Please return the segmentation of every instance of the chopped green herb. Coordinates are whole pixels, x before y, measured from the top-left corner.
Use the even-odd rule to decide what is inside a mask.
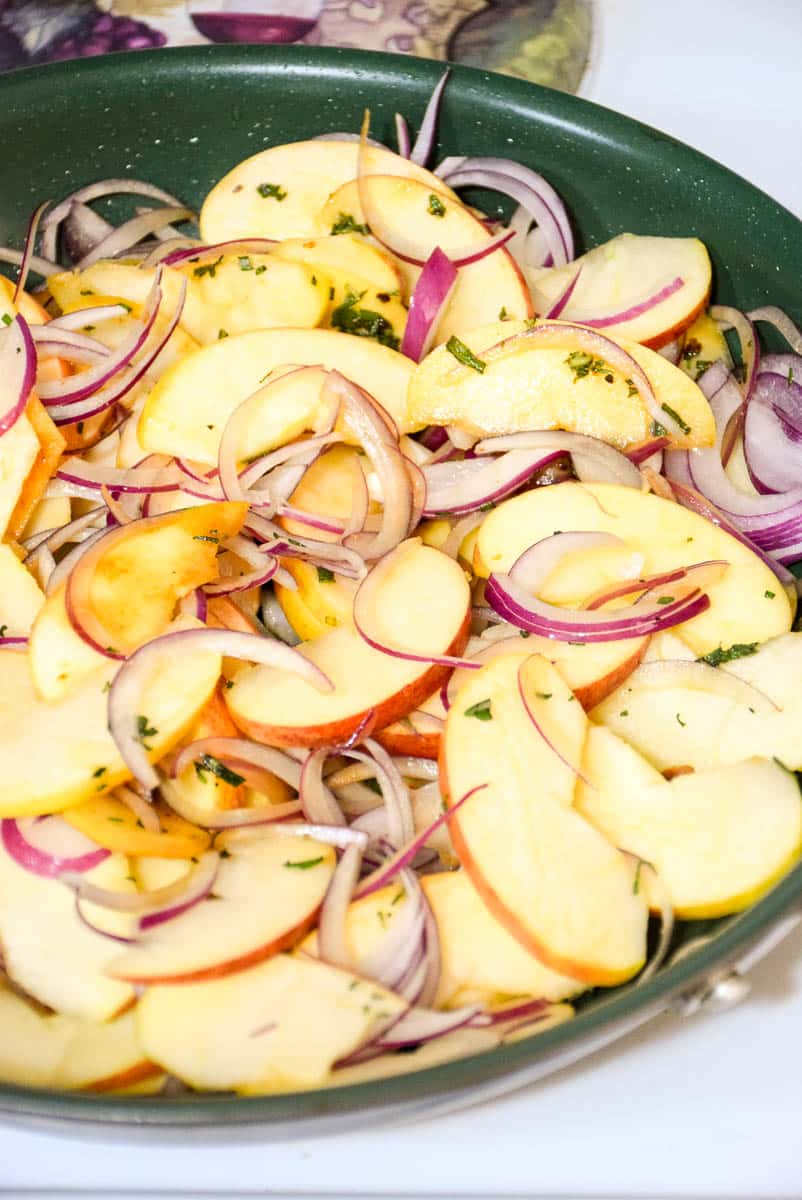
[[[96,293],[91,289],[83,289],[79,292],[81,296],[91,296]]]
[[[382,795],[381,787],[375,778],[370,778],[363,781],[365,786],[378,795]]]
[[[687,435],[691,433],[691,426],[687,424],[678,412],[666,403],[662,403],[661,408],[666,414],[676,422],[682,432]]]
[[[356,222],[352,214],[340,212],[337,219],[333,224],[331,228],[331,235],[337,235],[351,232],[366,235],[370,233],[369,225],[365,224],[360,224]]]
[[[662,596],[657,599],[657,603],[660,605],[666,605],[670,604],[674,602],[674,596]]]
[[[196,540],[215,544],[219,544],[219,537],[203,534],[205,535],[193,535],[192,540]]]
[[[789,367],[787,375],[787,382],[789,386],[792,384],[794,377],[794,372],[793,367]]]
[[[583,351],[573,351],[564,361],[574,374],[574,383],[590,375],[606,374],[610,373],[610,367],[603,360]]]
[[[502,306],[499,312],[499,321],[505,321],[509,319],[508,313],[506,307],[507,306]]]
[[[382,927],[386,929],[386,922],[387,914],[381,910],[377,910],[377,916]]]
[[[241,271],[250,271],[254,270],[252,261],[249,255],[245,255],[241,256],[238,256],[238,262]]]
[[[5,637],[7,632],[8,626],[7,624],[2,624],[0,627],[0,638]]]
[[[528,631],[523,630],[519,630],[519,636],[523,638],[529,638],[530,636],[530,632]]]
[[[693,536],[689,536],[686,538],[686,542],[690,543],[691,542],[694,540]]]
[[[120,817],[108,816],[107,820],[112,823],[120,823],[120,824],[124,823],[124,819]]]
[[[329,289],[329,301],[334,300],[335,296],[335,290],[334,286],[330,286]]]
[[[638,389],[631,378],[627,377],[625,380],[625,385],[626,383],[628,389],[627,398],[631,398],[635,396],[640,395]]]
[[[391,902],[391,906],[395,906],[405,895],[404,889],[400,889]]]
[[[712,360],[697,359],[695,366],[695,381],[699,379],[712,364]]]
[[[267,269],[266,265],[263,264],[256,267],[254,272],[257,276],[265,273]]]
[[[318,282],[317,278],[314,274],[312,275],[311,276],[311,282],[312,286],[316,287]]]
[[[141,742],[144,738],[156,736],[159,730],[149,725],[148,717],[140,714],[137,718],[137,736]]]
[[[767,589],[764,593],[764,598],[770,599],[774,599],[776,595],[775,592]]]
[[[688,361],[697,357],[701,352],[702,347],[700,342],[696,339],[691,339],[686,344],[683,350],[682,355],[683,360]]]
[[[278,184],[265,182],[258,185],[256,190],[262,198],[272,198],[278,201],[283,201],[286,197],[288,193]]]
[[[619,714],[620,717],[626,717],[630,714],[628,709],[623,709]]]
[[[391,324],[384,316],[372,310],[359,307],[359,302],[365,293],[355,293],[348,288],[345,300],[331,313],[331,327],[353,335],[375,339],[381,344],[395,350],[399,349],[400,341]]]
[[[333,571],[327,568],[318,566],[317,569],[317,573],[318,581],[322,583],[332,582],[336,579]]]
[[[133,310],[133,306],[125,301],[120,300],[116,302],[118,303],[130,314]],[[93,292],[89,294],[94,294]]]
[[[655,437],[662,437],[667,435],[667,429],[655,420],[653,420],[651,424],[651,434]]]
[[[13,319],[10,314],[4,313],[2,317],[3,324],[6,326],[11,326]]]
[[[77,432],[79,436],[83,433],[84,425],[84,421],[79,421],[76,426]]]
[[[552,697],[553,693],[547,693],[535,692],[537,698],[544,700],[548,700]]]
[[[106,693],[110,691],[111,685],[111,681],[107,680],[104,684],[102,689],[102,693]]]
[[[489,698],[478,702],[465,710],[466,717],[472,717],[482,721],[487,721],[492,720],[491,701]]]
[[[675,714],[677,723],[682,727],[686,727],[686,722],[684,721],[679,713]]]
[[[292,868],[302,870],[310,869],[318,865],[324,861],[324,855],[316,858],[296,861],[284,861],[283,866],[287,868]]]
[[[233,771],[215,757],[208,753],[202,755],[194,763],[196,773],[201,782],[206,782],[206,772],[213,774],[223,782],[236,788],[245,781],[245,777]]]
[[[640,888],[640,877],[643,864],[643,860],[639,859],[637,865],[633,882],[633,895],[638,895]]]
[[[390,299],[390,294],[387,292],[376,292],[376,298],[379,302],[384,303],[389,303]]]
[[[220,858],[223,859],[229,858],[231,857],[230,853],[227,849],[223,848],[220,852]]]
[[[479,508],[479,512],[486,512],[490,511],[496,507],[496,502],[491,500],[483,504]]]
[[[462,364],[476,371],[481,374],[485,372],[487,364],[476,356],[460,339],[453,335],[448,340],[446,344],[446,350]]]
[[[703,661],[714,667],[744,657],[757,653],[758,642],[748,644],[736,643],[725,650],[721,646],[705,655],[696,660]]]
[[[91,324],[87,325],[86,324],[83,328],[85,332],[91,332],[95,330],[95,325]]]
[[[234,685],[234,680],[226,680],[224,686],[226,690],[230,690]]]
[[[446,213],[446,207],[436,194],[430,194],[428,202],[428,211],[431,215],[442,218]]]
[[[229,337],[228,331],[221,327],[218,331],[217,340],[222,340]]]
[[[101,766],[96,769],[93,773],[93,778],[98,778],[103,775],[107,771],[107,767]]]
[[[223,260],[222,253],[214,262],[195,267],[193,271],[193,276],[200,278],[207,275],[213,279],[216,275],[217,268]]]

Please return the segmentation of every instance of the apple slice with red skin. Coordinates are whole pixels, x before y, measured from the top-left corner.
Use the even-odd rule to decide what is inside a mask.
[[[450,808],[473,789],[479,789],[456,811],[450,824],[452,840],[460,861],[489,910],[525,948],[554,970],[596,986],[612,986],[635,976],[645,961],[648,911],[643,896],[633,890],[634,865],[573,809],[576,770],[588,721],[557,670],[542,657],[534,656],[521,667],[514,659],[500,657],[472,675],[457,695],[448,716],[441,746],[441,787]]]
[[[271,745],[316,747],[344,743],[357,729],[379,730],[408,714],[445,682],[451,668],[396,656],[374,649],[352,627],[340,627],[302,646],[299,651],[316,664],[334,684],[333,690],[325,695],[298,678],[272,668],[252,667],[239,672],[224,697],[234,721],[248,736]],[[392,569],[385,573],[376,598],[375,614],[381,629],[393,643],[425,658],[459,654],[467,641],[471,595],[462,569],[451,558],[413,538],[399,545],[379,566],[392,557]]]
[[[622,233],[563,267],[530,269],[527,273],[539,311],[546,313],[579,273],[574,289],[560,315],[565,320],[602,319],[629,313],[631,319],[605,324],[600,331],[609,336],[623,336],[654,349],[663,347],[681,335],[704,309],[709,298],[712,276],[710,259],[704,244],[697,239],[644,236]],[[660,295],[664,298],[648,307],[649,300]]]
[[[135,945],[116,958],[107,971],[112,978],[140,984],[188,983],[212,979],[242,970],[293,946],[314,923],[337,861],[332,847],[308,838],[266,830],[258,840],[226,843],[228,857],[221,860],[211,895],[177,917],[143,931]]]

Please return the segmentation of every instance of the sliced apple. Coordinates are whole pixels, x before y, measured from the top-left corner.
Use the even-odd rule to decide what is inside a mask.
[[[71,517],[71,505],[69,496],[54,496],[40,499],[34,507],[22,533],[23,540],[33,536],[38,533],[55,529],[68,523]]]
[[[30,1003],[4,983],[0,983],[0,1078],[3,1082],[29,1087],[50,1087],[72,1036],[69,1029],[50,1020]]]
[[[206,197],[200,215],[201,238],[209,244],[231,239],[261,237],[278,239],[315,237],[332,233],[332,223],[322,219],[321,211],[332,192],[357,175],[358,144],[349,142],[308,140],[271,147],[239,163],[222,178]],[[423,181],[427,186],[453,195],[438,178],[409,160],[380,147],[367,146],[364,157],[364,168],[371,173],[393,174]]]
[[[344,292],[349,283],[361,283],[376,291],[391,294],[400,288],[402,278],[390,255],[352,232],[344,234],[305,238],[290,238],[280,241],[271,253],[274,258],[301,263],[313,268],[319,268],[338,289],[340,298],[344,298]]]
[[[109,790],[131,777],[107,728],[107,691],[119,665],[112,661],[85,677],[65,699],[52,704],[42,701],[34,690],[27,655],[0,649],[0,776],[3,780],[0,816],[21,816],[56,812],[94,796],[102,788]],[[151,759],[157,761],[179,741],[217,684],[221,665],[220,656],[206,653],[175,657],[159,666],[145,687],[141,708],[157,732],[149,742]],[[188,627],[185,622],[176,624],[176,628]]]
[[[572,808],[576,778],[562,744],[547,742],[535,726],[527,707],[550,739],[587,720],[557,671],[544,658],[532,657],[520,677],[517,661],[501,657],[472,675],[450,707],[441,749],[441,783],[448,805],[454,807],[471,789],[479,789],[454,813],[450,831],[458,856],[484,903],[519,943],[552,969],[590,984],[610,986],[631,978],[644,964],[647,914],[643,897],[633,891],[633,865]]]
[[[25,636],[29,634],[34,619],[44,603],[44,596],[39,586],[28,569],[20,560],[8,544],[2,543],[0,547],[0,627],[3,631],[3,636]]]
[[[480,249],[493,239],[484,224],[459,201],[448,194],[439,180],[433,189],[431,181],[373,173],[364,178],[361,185],[370,205],[380,211],[387,226],[401,231],[414,230],[424,258],[438,246],[444,253],[469,249]],[[438,324],[435,344],[446,341],[451,335],[498,319],[503,311],[512,319],[527,319],[534,315],[529,289],[515,261],[504,247],[460,269],[453,294]],[[357,183],[353,181],[332,192],[321,213],[322,223],[334,223],[341,211],[354,212],[358,222],[364,221]],[[407,296],[411,295],[420,273],[420,269],[398,259],[399,268],[405,279]],[[439,206],[431,203],[432,196],[439,201]]]
[[[156,1065],[148,1061],[139,1044],[134,1012],[127,1012],[110,1022],[80,1021],[64,1017],[51,1018],[50,1025],[59,1027],[70,1037],[65,1052],[54,1073],[50,1086],[67,1089],[100,1092],[119,1091],[158,1077],[163,1073]]]
[[[10,429],[6,431],[0,440],[0,538],[6,535],[26,481],[36,462],[40,451],[40,444],[35,431],[27,415],[23,414]]]
[[[231,1090],[251,1094],[289,1091],[322,1085],[333,1065],[368,1041],[372,1031],[404,1011],[405,1003],[383,988],[346,972],[310,959],[281,955],[230,977],[181,986],[159,986],[150,988],[137,1007],[136,1018],[139,1039],[147,1056],[198,1089]]]
[[[373,731],[382,728],[411,711],[447,679],[448,668],[410,660],[375,650],[351,627],[342,626],[300,647],[301,653],[317,664],[335,685],[332,691],[324,694],[289,674],[263,667],[248,668],[238,673],[224,697],[236,725],[253,738],[276,745],[309,747],[342,743],[365,721]],[[451,559],[411,538],[392,553],[397,554],[396,567],[383,583],[377,615],[389,641],[424,657],[459,653],[467,640],[470,594],[462,569]]]
[[[203,853],[209,847],[210,837],[207,831],[190,824],[164,805],[155,805],[154,811],[158,817],[161,828],[160,832],[145,829],[133,811],[121,801],[109,796],[100,796],[65,810],[63,816],[67,822],[99,845],[129,856],[149,855],[167,858],[191,859]]]
[[[678,627],[679,634],[698,657],[721,645],[761,642],[790,629],[791,608],[772,571],[752,552],[721,529],[687,509],[656,496],[617,485],[568,483],[537,489],[504,502],[483,521],[477,541],[475,567],[480,573],[507,572],[525,548],[559,530],[604,531],[623,539],[626,549],[572,555],[551,575],[541,591],[541,598],[556,605],[580,605],[607,583],[620,582],[626,556],[638,555],[639,575],[646,576],[709,560],[724,560],[730,565],[720,579],[706,588],[711,602],[707,611]]]
[[[26,406],[25,417],[30,424],[38,443],[38,452],[24,481],[6,526],[6,536],[10,538],[19,537],[24,529],[32,512],[44,494],[65,447],[65,440],[36,395],[32,393]],[[4,435],[4,441],[13,430]]]
[[[706,247],[699,239],[645,236],[622,233],[563,267],[529,269],[527,273],[537,308],[542,313],[547,312],[579,272],[576,285],[561,315],[566,320],[609,319],[617,314],[636,313],[628,319],[606,324],[602,330],[606,335],[623,336],[655,349],[665,346],[685,331],[706,305],[711,289],[711,265]],[[664,291],[665,299],[643,311],[637,310]]]
[[[244,504],[221,503],[183,509],[170,514],[138,520],[110,532],[78,562],[67,583],[51,592],[34,622],[29,647],[31,671],[38,694],[50,703],[63,699],[89,672],[99,669],[107,659],[99,650],[107,647],[115,653],[127,653],[164,631],[172,618],[177,601],[197,587],[217,577],[217,554],[220,542],[239,530],[247,508]],[[96,643],[96,649],[78,634],[70,617],[70,609]],[[137,604],[129,603],[133,588],[136,592]]]
[[[179,916],[142,933],[136,945],[115,959],[108,970],[112,977],[137,983],[194,982],[241,971],[296,944],[314,921],[337,863],[333,848],[310,838],[289,836],[267,830],[257,841],[227,844],[228,857],[222,859],[211,896]]]
[[[139,440],[148,451],[180,456],[201,464],[216,465],[220,438],[228,417],[240,403],[263,386],[271,372],[288,365],[317,365],[338,370],[373,395],[401,427],[406,425],[406,392],[413,364],[406,357],[371,340],[328,330],[281,329],[259,331],[225,339],[185,358],[163,376],[148,397],[139,422]],[[321,411],[320,380],[312,373],[297,373],[270,390],[264,413],[250,431],[241,452],[246,457],[257,455],[294,438],[329,414]]]
[[[572,349],[568,334],[565,349],[545,349],[522,340],[487,363],[484,372],[461,368],[444,345],[432,351],[415,369],[409,388],[408,428],[420,429],[431,424],[455,424],[479,436],[539,429],[562,429],[590,435],[622,448],[645,440],[650,434],[653,419],[638,396],[633,396],[624,376],[615,371],[577,376],[568,362]],[[615,341],[642,367],[654,390],[658,406],[666,405],[678,414],[690,432],[678,435],[672,444],[681,448],[713,445],[715,433],[713,415],[702,392],[688,376],[657,353],[631,341],[616,337]],[[526,325],[519,321],[501,321],[480,328],[464,322],[459,337],[480,360],[491,348],[525,330]],[[561,322],[548,322],[558,329]]]
[[[135,994],[129,984],[108,977],[106,968],[119,954],[119,943],[87,927],[78,915],[74,891],[56,879],[42,878],[18,866],[0,846],[0,941],[5,967],[10,977],[31,996],[62,1014],[93,1020],[108,1020],[130,1004]],[[123,892],[135,890],[126,857],[113,854],[84,877],[104,888]],[[83,908],[87,918],[115,936],[131,936],[132,917],[88,904]]]
[[[319,570],[312,564],[299,560],[285,560],[283,564],[298,585],[294,591],[280,585],[275,585],[276,596],[289,622],[297,634],[306,641],[316,638],[338,627],[351,625],[353,602],[357,587],[356,581],[340,577],[329,578],[327,573]]]
[[[580,782],[577,791],[577,809],[618,846],[652,863],[667,889],[676,914],[684,919],[706,919],[740,911],[764,894],[799,858],[802,851],[802,802],[796,777],[775,762],[753,759],[724,767],[677,775],[669,783],[645,763],[635,751],[608,730],[599,727],[590,729],[582,769],[589,783]]]
[[[717,667],[723,677],[735,676],[755,689],[754,698],[728,693],[727,688],[693,688],[677,679],[670,687],[642,686],[636,674],[593,711],[593,719],[617,734],[662,772],[682,767],[700,769],[736,763],[754,756],[778,760],[791,770],[802,769],[802,750],[798,735],[802,704],[793,684],[799,675],[795,668],[802,658],[802,634],[792,633],[770,640],[753,653]]]

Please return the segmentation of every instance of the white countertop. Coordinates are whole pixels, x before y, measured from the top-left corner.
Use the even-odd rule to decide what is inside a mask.
[[[665,1017],[593,1058],[535,1087],[457,1115],[375,1132],[273,1145],[203,1144],[203,1134],[188,1134],[185,1148],[89,1142],[0,1127],[0,1195],[37,1187],[49,1197],[90,1189],[230,1197],[235,1193],[283,1196],[714,1197],[797,1200],[802,1196],[802,929],[754,970],[752,995],[732,1012],[684,1019]],[[802,96],[802,0],[765,0],[757,7],[742,0],[602,0],[596,55],[581,94],[666,130],[727,164],[802,216],[802,167],[798,125]]]

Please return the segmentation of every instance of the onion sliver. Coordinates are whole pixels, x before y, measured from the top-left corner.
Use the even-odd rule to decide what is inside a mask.
[[[331,752],[327,747],[312,752],[304,763],[300,776],[299,795],[305,818],[311,822],[343,826],[347,823],[336,797],[323,779],[323,767]]]
[[[351,958],[348,947],[346,932],[347,914],[360,872],[362,860],[362,851],[357,845],[350,845],[345,850],[333,874],[323,901],[318,921],[318,953],[321,960],[346,969],[351,966]]]
[[[423,516],[447,515],[460,516],[497,502],[511,495],[529,481],[535,473],[561,457],[565,451],[519,450],[507,452],[490,461],[479,457],[432,464],[422,468],[426,484],[426,501]]]
[[[178,777],[190,763],[202,756],[208,754],[224,761],[255,768],[277,776],[296,791],[300,789],[301,765],[280,750],[246,739],[234,737],[217,737],[213,736],[194,741],[183,747],[173,763],[171,774],[173,778]],[[229,823],[224,820],[217,826],[214,817],[225,817],[225,813],[216,813],[198,809],[205,812],[210,821],[200,817],[200,824],[211,827],[222,827]]]
[[[165,266],[176,266],[183,263],[202,260],[215,255],[254,254],[267,254],[278,244],[276,240],[264,238],[246,238],[244,239],[234,239],[218,243],[194,245],[190,247],[178,249],[173,251],[161,259],[161,264]]]
[[[743,395],[746,401],[750,399],[760,364],[760,346],[756,331],[751,320],[739,310],[729,306],[711,306],[710,314],[718,323],[722,330],[733,328],[739,339],[741,354],[744,366],[744,381],[742,387]]]
[[[48,200],[40,204],[31,215],[28,225],[23,248],[23,252],[17,281],[13,296],[13,304],[17,304],[25,287],[34,252],[35,243],[40,222],[45,210],[49,207],[50,201]]]
[[[553,320],[557,320],[561,315],[570,300],[581,275],[582,267],[580,266],[573,277],[569,281],[560,294],[556,298],[547,312],[543,314],[545,319]]]
[[[69,872],[62,872],[61,878],[63,882],[74,889],[79,899],[115,911],[139,915],[151,913],[156,914],[183,904],[189,898],[196,897],[195,902],[207,895],[214,882],[219,864],[219,854],[215,851],[205,851],[189,872],[166,886],[152,891],[141,891],[133,892],[113,890],[102,887]]]
[[[415,142],[406,155],[402,155],[418,165],[424,165],[430,156],[434,145],[437,123],[444,90],[450,75],[450,68],[444,72],[429,98]],[[399,145],[399,155],[401,150]]]
[[[106,304],[76,310],[72,312],[63,314],[55,318],[42,327],[43,336],[50,332],[83,330],[88,323],[96,325],[108,320],[124,317],[129,314],[129,309],[124,304]]]
[[[517,677],[519,695],[528,716],[534,728],[539,736],[561,763],[566,767],[579,779],[590,788],[594,787],[576,764],[570,762],[555,744],[544,728],[539,719],[531,697],[525,685],[523,674],[527,663],[523,662],[518,670]]]
[[[159,785],[159,776],[149,760],[137,727],[137,716],[141,711],[141,696],[148,679],[162,660],[184,653],[214,654],[272,667],[299,675],[321,691],[333,690],[331,682],[312,662],[297,651],[274,639],[257,635],[217,629],[194,629],[169,633],[149,642],[134,652],[119,670],[112,683],[108,699],[109,730],[121,756],[134,777],[150,792]]]
[[[778,706],[764,693],[737,676],[721,670],[703,661],[693,661],[677,659],[656,661],[640,664],[627,678],[627,687],[634,690],[661,691],[675,687],[719,695],[762,714],[778,711]]]
[[[35,826],[35,818],[20,820],[7,818],[0,821],[0,836],[6,853],[22,868],[43,878],[59,878],[64,872],[85,873],[109,858],[110,851],[97,846],[58,817],[47,817],[48,834],[55,833],[55,839],[48,836],[48,840],[62,841],[62,850],[58,852],[37,846],[30,833]]]
[[[101,259],[114,257],[140,242],[150,234],[170,224],[195,219],[195,213],[181,205],[147,210],[141,213],[113,229],[110,233],[93,247],[76,265],[76,270],[83,270]]]
[[[623,324],[649,312],[662,302],[670,298],[685,286],[682,277],[677,276],[643,300],[631,305],[626,309],[611,314],[598,316],[588,316],[572,313],[570,318],[577,322],[595,329],[602,329]]]
[[[562,641],[593,642],[640,637],[663,630],[690,619],[709,608],[709,597],[695,589],[689,593],[680,587],[678,596],[661,596],[650,602],[644,597],[633,605],[621,610],[580,610],[564,608],[543,602],[535,594],[565,555],[608,546],[621,545],[620,539],[604,533],[576,532],[556,534],[537,542],[518,558],[508,574],[492,573],[487,583],[484,595],[489,605],[506,620],[524,630]]]
[[[760,492],[787,492],[802,485],[802,386],[775,373],[760,373],[746,412],[744,427],[744,453],[752,481]]]
[[[797,355],[802,355],[802,332],[784,311],[775,306],[764,306],[746,313],[747,318],[752,322],[765,322],[773,325],[785,339]]]
[[[576,470],[586,481],[611,482],[641,490],[641,478],[636,466],[625,454],[599,439],[573,432],[551,431],[531,431],[495,436],[481,440],[476,444],[475,451],[477,455],[515,450],[526,450],[570,454]]]
[[[398,1049],[405,1046],[421,1044],[446,1035],[471,1024],[482,1012],[481,1005],[476,1004],[462,1008],[444,1011],[438,1011],[415,1007],[411,1008],[384,1033],[379,1035],[372,1044],[383,1049]]]
[[[0,415],[0,437],[12,429],[23,414],[35,381],[36,365],[36,353],[29,327],[24,318],[18,315],[0,334],[0,377],[7,400],[3,400]]]
[[[116,492],[144,494],[175,491],[182,486],[183,474],[174,466],[150,467],[143,464],[126,470],[93,462],[84,461],[74,456],[64,459],[56,472],[55,478],[83,490],[91,497],[99,494],[103,485]]]
[[[457,268],[448,256],[437,246],[426,260],[411,297],[401,348],[401,352],[417,363],[427,354],[435,337],[440,319],[449,302],[458,278]]]
[[[399,113],[395,113],[395,124],[397,147],[397,152],[400,157],[409,159],[411,148],[411,140],[408,125],[403,115]]]
[[[165,205],[180,206],[181,201],[171,194],[146,181],[142,181],[136,179],[112,178],[91,183],[75,191],[58,203],[42,220],[42,248],[47,257],[56,259],[56,242],[59,225],[69,214],[74,203],[87,203],[115,194],[136,195],[159,200]]]

